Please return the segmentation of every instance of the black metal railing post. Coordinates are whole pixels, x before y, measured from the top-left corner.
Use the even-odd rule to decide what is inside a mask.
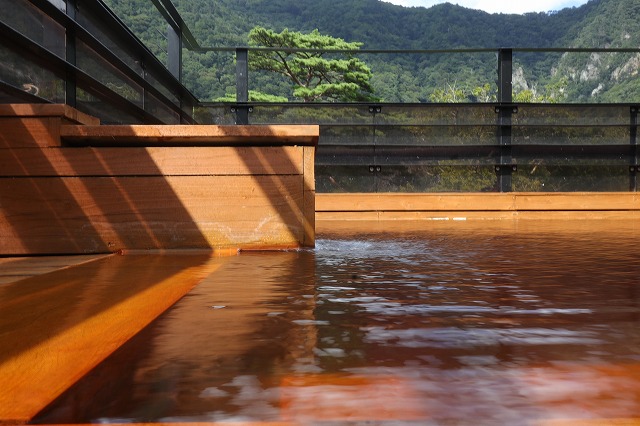
[[[77,61],[76,38],[75,26],[67,26],[65,29],[66,42],[65,55],[66,62],[74,66],[76,65]],[[67,70],[65,78],[65,103],[72,107],[77,107],[77,84],[75,74]],[[66,13],[73,22],[76,22],[77,8],[77,4],[76,0],[67,0],[66,5]]]
[[[176,30],[172,25],[168,24],[167,26],[168,56],[168,68],[172,75],[180,82],[182,82],[182,36],[181,32]]]
[[[249,107],[245,104],[249,101],[248,86],[248,48],[236,48],[236,102],[243,105],[238,105],[235,110],[236,116],[236,124],[249,124]]]
[[[378,127],[377,122],[377,116],[382,113],[382,105],[369,105],[369,112],[372,116],[371,128],[372,160],[372,164],[368,165],[369,173],[373,175],[374,183],[373,187],[374,187],[375,192],[379,192],[379,179],[378,175],[382,170],[382,166],[378,162],[376,150],[377,142]]]
[[[516,170],[516,166],[512,164],[512,114],[518,111],[512,104],[513,100],[512,93],[512,71],[513,53],[512,49],[499,49],[498,54],[498,102],[501,104],[495,109],[498,116],[498,124],[497,135],[500,152],[500,161],[496,168],[499,192],[512,192],[512,173]]]
[[[637,177],[640,170],[640,166],[638,160],[638,134],[637,136],[638,128],[638,118],[639,106],[632,106],[630,109],[630,143],[631,147],[630,149],[629,186],[629,190],[633,192],[637,192]]]
[[[168,55],[167,62],[167,67],[170,73],[177,79],[180,84],[182,84],[182,32],[169,23],[167,25],[167,51]],[[184,109],[184,101],[182,96],[178,95],[178,100],[181,111]],[[184,122],[183,118],[181,113],[181,122]],[[146,111],[146,106],[144,108]]]

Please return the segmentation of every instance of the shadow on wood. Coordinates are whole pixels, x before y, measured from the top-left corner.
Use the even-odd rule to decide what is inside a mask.
[[[92,119],[63,106],[42,108],[38,105],[5,105],[0,108],[3,124],[0,134],[0,168],[2,172],[0,192],[3,207],[0,228],[5,236],[0,243],[0,254],[102,253],[124,250],[215,249],[219,248],[278,249],[313,245],[314,217],[313,154],[318,136],[318,126],[98,126]]]

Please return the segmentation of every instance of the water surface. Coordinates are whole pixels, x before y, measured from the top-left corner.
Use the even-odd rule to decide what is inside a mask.
[[[597,419],[632,419],[640,417],[640,259],[638,255],[638,230],[631,223],[554,223],[542,221],[504,226],[481,224],[342,225],[322,232],[315,250],[279,253],[254,253],[220,259],[222,266],[152,325],[61,398],[39,418],[38,422],[283,421],[305,424],[533,424],[564,420],[577,423]]]

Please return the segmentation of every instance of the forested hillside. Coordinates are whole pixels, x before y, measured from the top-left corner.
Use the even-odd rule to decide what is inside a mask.
[[[445,3],[431,8],[406,8],[375,0],[185,0],[173,1],[201,45],[209,47],[247,46],[249,30],[258,25],[277,31],[287,28],[292,31],[310,32],[316,28],[323,34],[363,43],[362,49],[406,49],[429,50],[468,48],[531,47],[576,47],[593,48],[616,47],[640,47],[640,4],[635,0],[592,0],[580,7],[547,13],[533,13],[522,15],[490,14]],[[561,87],[568,102],[640,102],[640,54],[529,53],[514,54],[514,89],[543,95],[551,87]],[[366,62],[373,72],[372,84],[378,97],[387,102],[430,102],[438,97],[433,95],[451,88],[458,90],[470,101],[473,89],[490,83],[493,92],[496,76],[496,55],[492,53],[454,54],[359,54],[358,58]],[[205,53],[185,52],[183,77],[186,85],[200,100],[213,100],[235,91],[234,60],[232,53],[211,51]],[[166,41],[163,36],[166,27],[150,0],[106,0],[106,2],[161,59],[165,59]],[[265,72],[250,74],[251,89],[291,98],[290,82]]]

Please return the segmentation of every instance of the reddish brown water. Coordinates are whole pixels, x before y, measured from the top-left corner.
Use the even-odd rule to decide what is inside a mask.
[[[580,424],[589,419],[640,419],[640,260],[636,225],[620,223],[602,230],[599,224],[532,224],[509,227],[450,225],[434,227],[427,222],[384,232],[384,228],[354,230],[352,225],[321,234],[314,251],[245,254],[220,260],[222,267],[47,410],[37,422],[246,421],[291,421],[304,424],[538,424],[562,419]]]

